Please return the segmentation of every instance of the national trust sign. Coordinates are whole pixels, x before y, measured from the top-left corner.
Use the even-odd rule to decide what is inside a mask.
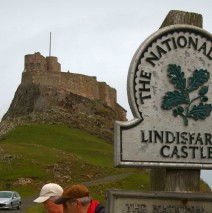
[[[212,82],[211,78],[212,72],[212,38],[210,33],[200,28],[188,25],[175,25],[159,30],[146,39],[137,50],[133,58],[129,69],[128,78],[128,97],[130,105],[134,118],[132,121],[115,123],[115,160],[116,166],[143,166],[154,167],[158,166],[171,167],[204,168],[212,168]]]

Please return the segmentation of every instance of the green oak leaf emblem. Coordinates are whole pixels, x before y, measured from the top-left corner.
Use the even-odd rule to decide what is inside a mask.
[[[207,104],[208,98],[206,95],[208,91],[208,87],[203,85],[208,81],[210,77],[210,73],[206,70],[200,69],[194,71],[192,76],[188,78],[188,80],[184,77],[184,73],[181,69],[181,67],[174,64],[169,64],[167,70],[170,81],[174,86],[176,90],[167,92],[163,98],[162,105],[163,110],[172,110],[175,117],[180,116],[182,117],[186,126],[188,125],[188,119],[190,118],[196,120],[202,119],[203,120],[210,116],[212,109],[212,104]],[[198,90],[196,97],[190,98],[190,93],[196,90]],[[196,101],[200,101],[198,105],[192,104]]]

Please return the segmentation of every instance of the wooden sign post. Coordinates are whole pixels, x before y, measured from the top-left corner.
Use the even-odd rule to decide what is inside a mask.
[[[188,170],[170,169],[172,168],[167,169],[163,169],[159,168],[160,169],[152,169],[151,172],[151,190],[156,191],[194,191],[198,192],[200,189],[200,170],[198,169]],[[173,10],[168,13],[168,14],[161,26],[160,29],[171,25],[181,24],[185,24],[192,25],[197,27],[202,28],[203,24],[203,20],[202,15],[196,13],[192,13],[180,11]],[[160,179],[157,177],[161,177]]]

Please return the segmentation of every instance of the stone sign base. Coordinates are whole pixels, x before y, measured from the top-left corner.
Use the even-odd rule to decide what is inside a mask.
[[[107,195],[107,213],[192,213],[212,213],[212,193],[188,193],[166,192],[145,192],[135,191],[113,190],[108,190]]]

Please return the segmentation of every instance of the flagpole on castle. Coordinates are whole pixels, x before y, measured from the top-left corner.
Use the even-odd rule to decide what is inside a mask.
[[[50,31],[50,36],[49,49],[49,56],[51,56],[51,33]]]

